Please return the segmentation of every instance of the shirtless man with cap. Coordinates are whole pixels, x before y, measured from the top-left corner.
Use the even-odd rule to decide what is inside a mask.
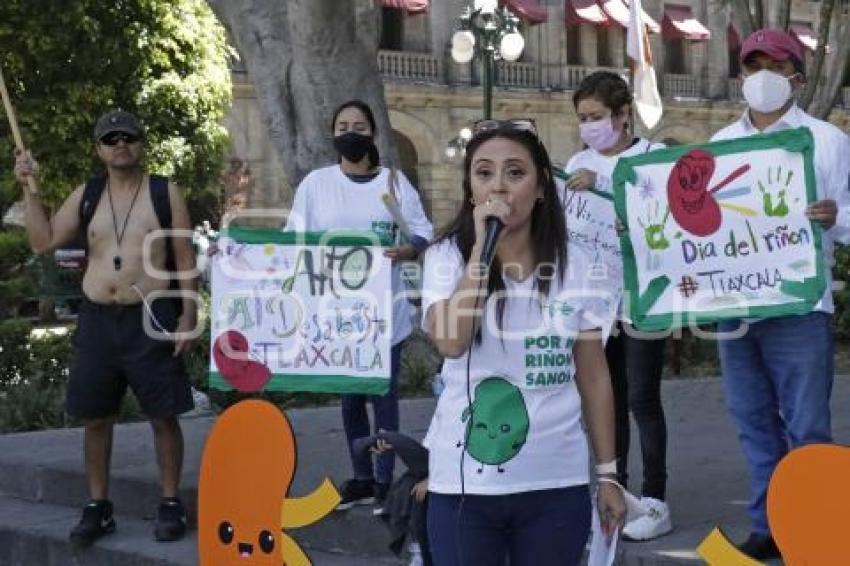
[[[186,531],[186,511],[177,496],[183,456],[183,438],[177,416],[194,407],[182,356],[189,349],[197,315],[195,261],[189,237],[157,237],[146,246],[145,237],[162,228],[154,197],[158,187],[166,210],[170,209],[172,229],[192,230],[187,207],[177,186],[147,173],[144,166],[145,132],[139,120],[130,112],[110,111],[99,119],[94,129],[95,149],[107,172],[76,188],[50,219],[38,192],[38,165],[29,154],[16,154],[15,175],[25,188],[30,177],[36,179],[35,190],[25,189],[26,225],[31,247],[38,254],[51,252],[81,237],[87,242],[87,266],[82,284],[84,299],[77,324],[74,355],[67,391],[66,411],[85,422],[84,453],[90,500],[83,508],[82,518],[69,535],[76,546],[84,547],[116,529],[108,488],[113,426],[128,384],[153,428],[162,493],[156,519],[155,538],[161,541],[179,540]],[[173,274],[166,266],[171,256],[174,270],[184,276],[178,277],[182,298],[154,298],[169,288]],[[86,191],[86,185],[99,182],[99,191]]]

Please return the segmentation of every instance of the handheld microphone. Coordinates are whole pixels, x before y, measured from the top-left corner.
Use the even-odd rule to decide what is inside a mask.
[[[496,243],[501,232],[504,227],[504,223],[497,216],[488,216],[485,220],[485,236],[480,261],[488,269],[494,257],[496,249]]]

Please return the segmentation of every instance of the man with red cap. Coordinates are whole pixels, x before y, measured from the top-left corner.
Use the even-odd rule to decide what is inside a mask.
[[[754,559],[777,558],[780,553],[770,533],[766,511],[766,498],[769,481],[776,466],[789,449],[811,443],[828,443],[832,442],[829,404],[834,372],[833,310],[830,269],[834,263],[833,248],[836,241],[846,243],[850,234],[850,193],[847,186],[850,173],[850,140],[835,126],[812,117],[796,105],[795,94],[805,83],[803,50],[801,45],[784,30],[762,29],[751,34],[742,45],[741,58],[743,79],[742,92],[749,107],[739,119],[713,136],[712,141],[730,139],[800,127],[809,128],[813,136],[816,200],[807,207],[807,217],[823,227],[822,250],[826,265],[827,290],[812,311],[805,315],[719,322],[718,333],[733,332],[746,325],[741,337],[719,341],[719,351],[728,407],[735,422],[748,465],[751,487],[749,512],[753,525],[750,537],[737,548]]]

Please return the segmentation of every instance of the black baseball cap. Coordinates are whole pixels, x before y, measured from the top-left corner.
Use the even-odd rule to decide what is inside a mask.
[[[107,135],[116,132],[120,132],[139,137],[144,139],[144,130],[138,118],[133,114],[129,112],[121,110],[112,110],[100,117],[97,122],[94,129],[94,136],[96,140],[100,140]]]

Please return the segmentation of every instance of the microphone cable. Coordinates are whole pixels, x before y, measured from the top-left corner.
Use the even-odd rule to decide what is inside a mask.
[[[463,532],[461,526],[461,519],[466,497],[465,486],[465,458],[467,451],[468,440],[474,421],[474,409],[471,392],[471,363],[472,353],[475,341],[476,329],[474,319],[473,321],[467,355],[465,382],[469,420],[464,431],[459,466],[461,489],[461,496],[456,521],[458,564],[464,565],[462,546]],[[473,312],[473,317],[478,310],[484,281],[484,273],[479,273],[479,280]],[[481,316],[481,328],[483,329],[484,312]],[[488,276],[490,266],[486,267]]]

